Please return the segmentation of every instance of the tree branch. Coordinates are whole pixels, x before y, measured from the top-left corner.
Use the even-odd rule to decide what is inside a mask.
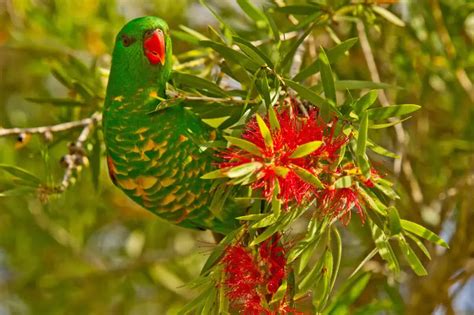
[[[397,145],[396,153],[401,158],[394,160],[394,172],[398,177],[402,170],[410,183],[412,199],[419,205],[423,204],[423,200],[424,200],[421,188],[415,176],[410,162],[403,157],[407,140],[406,133],[401,123],[394,126]],[[372,80],[377,83],[381,83],[380,77],[373,53],[369,42],[363,22],[358,21],[357,24],[358,35],[362,49]],[[383,88],[378,94],[379,99],[382,106],[389,106],[391,103]]]

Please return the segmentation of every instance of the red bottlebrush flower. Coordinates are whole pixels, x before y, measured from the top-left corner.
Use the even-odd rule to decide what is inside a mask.
[[[259,249],[259,254],[261,259],[265,262],[265,266],[268,268],[267,277],[267,289],[269,293],[273,294],[277,291],[283,280],[286,276],[286,262],[285,251],[284,247],[280,243],[280,236],[278,235],[274,237],[269,239],[262,243]]]
[[[329,215],[334,218],[338,217],[344,224],[348,224],[350,220],[351,216],[351,210],[355,207],[364,224],[365,219],[365,215],[361,206],[357,193],[354,189],[350,188],[326,188],[319,193],[319,209],[323,215]]]
[[[285,203],[292,201],[300,203],[309,198],[315,190],[314,186],[300,178],[294,170],[295,167],[299,167],[316,176],[322,171],[325,166],[337,158],[337,151],[348,141],[348,137],[344,135],[337,138],[334,137],[336,119],[328,124],[319,119],[317,110],[311,110],[308,117],[302,117],[287,110],[280,113],[275,113],[279,124],[279,128],[272,128],[270,132],[272,141],[272,147],[266,143],[256,119],[249,121],[242,135],[243,139],[255,145],[262,154],[257,154],[232,146],[221,155],[224,161],[219,164],[220,168],[234,167],[251,162],[260,162],[262,166],[257,171],[257,179],[252,183],[252,188],[261,188],[264,196],[269,202],[272,198],[276,180],[280,188],[279,198]],[[321,141],[320,146],[308,154],[292,156],[300,146],[315,141]]]
[[[287,275],[286,264],[285,249],[280,241],[280,235],[277,235],[261,243],[255,256],[247,249],[240,244],[238,244],[228,247],[221,262],[224,266],[225,280],[224,284],[227,290],[227,297],[229,298],[231,307],[243,314],[258,315],[263,314],[267,315],[288,314],[301,314],[289,306],[286,296],[276,305],[272,308],[266,306],[276,292]]]
[[[261,305],[261,297],[259,293],[256,289],[264,283],[264,278],[261,273],[251,253],[245,249],[242,245],[234,245],[227,248],[225,255],[222,260],[224,267],[224,271],[226,276],[225,283],[227,290],[227,295],[233,308],[240,309],[246,314],[254,314],[259,315],[263,309]]]

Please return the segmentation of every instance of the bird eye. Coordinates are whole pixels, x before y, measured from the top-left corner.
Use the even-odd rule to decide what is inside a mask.
[[[149,30],[147,30],[144,35],[145,35],[145,38],[152,36],[155,30],[151,29]]]
[[[129,46],[134,42],[135,42],[135,38],[127,36],[128,35],[122,35],[122,43],[124,47],[128,47]]]

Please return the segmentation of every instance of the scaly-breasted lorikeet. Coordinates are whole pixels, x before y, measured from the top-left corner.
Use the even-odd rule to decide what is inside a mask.
[[[135,19],[126,24],[117,35],[112,58],[112,63],[105,101],[103,121],[105,142],[107,149],[109,172],[114,184],[120,188],[134,201],[157,215],[178,225],[191,228],[206,229],[224,233],[235,227],[235,220],[217,219],[208,208],[211,200],[212,181],[201,179],[202,175],[212,170],[213,156],[207,152],[203,153],[198,143],[194,139],[211,139],[215,131],[182,105],[172,106],[161,111],[153,113],[162,98],[166,98],[166,85],[172,70],[172,45],[168,26],[164,20],[149,16]]]

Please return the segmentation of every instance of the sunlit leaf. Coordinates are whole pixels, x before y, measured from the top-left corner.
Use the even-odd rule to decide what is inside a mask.
[[[273,141],[271,133],[267,125],[263,119],[260,115],[256,114],[256,118],[259,129],[262,136],[264,140],[264,142],[267,148],[271,148],[269,149],[273,150]]]
[[[27,183],[38,186],[40,185],[42,181],[37,177],[28,171],[18,167],[11,165],[4,164],[0,164],[0,170],[2,170]]]
[[[316,187],[317,188],[324,188],[324,186],[320,180],[314,175],[305,169],[293,164],[292,163],[291,167],[296,174],[304,181]]]
[[[401,219],[401,224],[403,228],[403,229],[436,244],[449,249],[449,245],[442,239],[437,235],[428,229],[416,223],[406,220]]]
[[[369,119],[375,120],[379,120],[386,119],[392,117],[397,117],[412,113],[412,112],[416,111],[422,107],[414,104],[403,104],[401,105],[392,105],[383,107],[373,108],[368,110]]]
[[[423,276],[427,275],[427,271],[426,270],[414,251],[413,250],[403,237],[399,237],[398,239],[400,248],[408,262],[413,271],[419,276]]]
[[[301,158],[306,156],[312,153],[321,147],[321,146],[323,142],[321,141],[312,141],[298,146],[293,152],[290,156],[289,158],[294,159]]]
[[[403,27],[405,26],[405,22],[404,22],[398,17],[394,14],[388,10],[382,7],[378,6],[372,6],[373,11],[375,12],[385,19],[393,24],[398,26]]]
[[[253,143],[249,141],[243,139],[230,136],[224,136],[225,139],[230,143],[244,150],[257,156],[262,156],[262,153],[259,147]]]

